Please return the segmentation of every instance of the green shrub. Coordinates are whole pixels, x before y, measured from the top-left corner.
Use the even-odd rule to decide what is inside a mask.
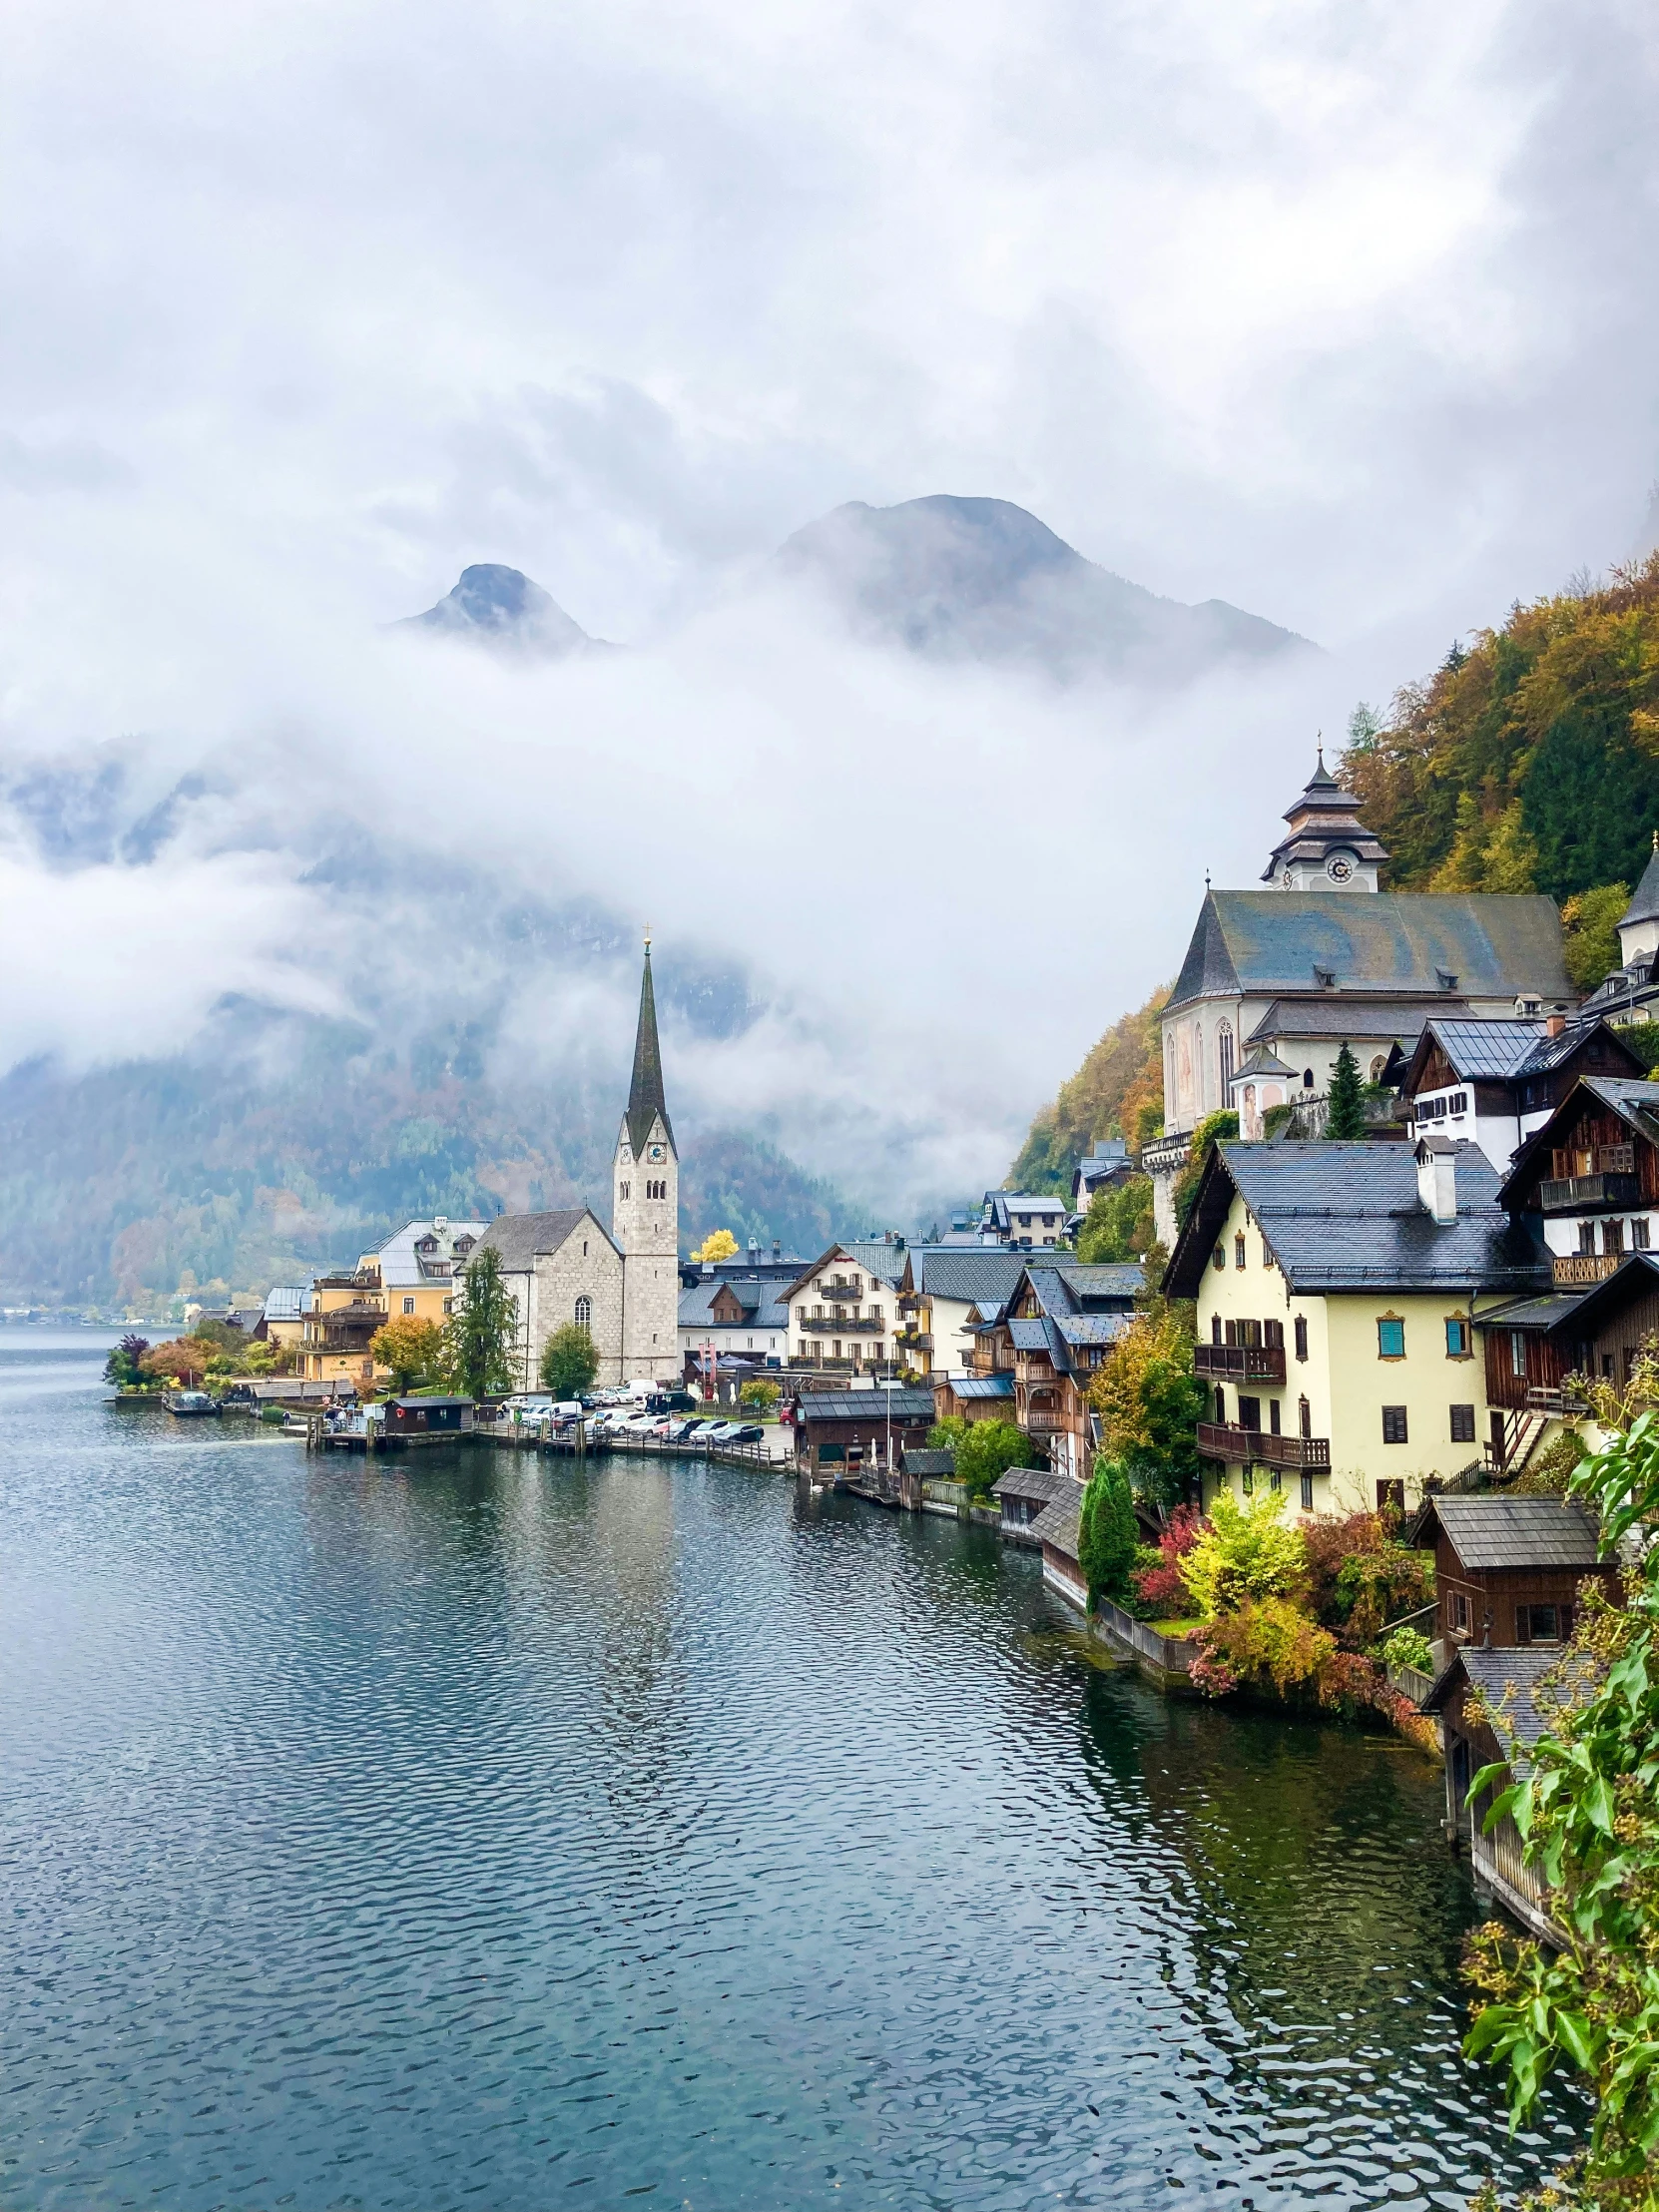
[[[1295,1597],[1307,1580],[1307,1549],[1300,1528],[1285,1525],[1280,1517],[1286,1498],[1282,1491],[1261,1490],[1243,1506],[1226,1487],[1218,1492],[1210,1511],[1208,1524],[1191,1550],[1179,1561],[1181,1576],[1201,1614],[1207,1618],[1236,1610],[1248,1602],[1274,1597]]]
[[[1380,1647],[1380,1655],[1386,1668],[1408,1667],[1424,1674],[1432,1670],[1432,1654],[1428,1639],[1415,1627],[1404,1626],[1395,1629],[1386,1636]]]

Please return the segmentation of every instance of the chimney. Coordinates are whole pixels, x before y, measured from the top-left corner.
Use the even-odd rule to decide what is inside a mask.
[[[1566,1025],[1564,1016],[1558,1012],[1550,1014],[1545,1023],[1546,1035],[1551,1038],[1559,1037],[1564,1031]]]
[[[1419,1202],[1438,1225],[1455,1222],[1457,1209],[1455,1181],[1456,1146],[1442,1136],[1423,1136],[1415,1148]]]
[[[775,1263],[781,1261],[781,1240],[774,1239],[772,1249],[772,1256]]]

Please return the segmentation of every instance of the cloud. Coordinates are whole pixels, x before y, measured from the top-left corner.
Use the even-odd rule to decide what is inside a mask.
[[[1522,1],[1213,5],[925,0],[904,11],[632,0],[589,12],[359,0],[328,8],[22,0],[0,95],[12,174],[0,221],[9,341],[0,362],[0,770],[30,790],[118,751],[121,792],[35,816],[3,860],[38,972],[8,983],[16,1049],[174,1035],[253,967],[290,1003],[321,982],[486,1003],[527,1067],[567,1031],[625,1037],[630,952],[510,954],[422,887],[436,868],[595,911],[747,975],[758,1011],[735,1039],[683,1032],[684,1074],[708,1117],[744,1117],[862,1190],[958,1190],[1005,1164],[1010,1137],[1110,1019],[1174,968],[1203,879],[1253,881],[1319,729],[1432,664],[1452,636],[1630,545],[1656,461],[1652,256],[1656,36],[1649,12],[1606,0],[1563,14]],[[749,583],[788,531],[849,497],[884,502],[940,489],[1014,498],[1103,565],[1186,601],[1219,596],[1331,647],[1321,670],[1214,682],[1173,701],[1042,686],[868,652]],[[376,635],[488,558],[520,565],[625,660],[542,673]],[[347,850],[391,866],[370,973],[343,975],[301,954],[307,928],[352,901]],[[140,1020],[147,968],[178,969]]]

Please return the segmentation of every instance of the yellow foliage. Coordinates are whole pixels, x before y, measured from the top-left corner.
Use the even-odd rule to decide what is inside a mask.
[[[692,1251],[690,1257],[695,1263],[717,1263],[734,1257],[739,1251],[738,1241],[730,1230],[721,1228],[710,1232],[699,1247]]]

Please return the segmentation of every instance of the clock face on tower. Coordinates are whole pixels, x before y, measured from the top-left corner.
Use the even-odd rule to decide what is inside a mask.
[[[665,1159],[665,1147],[659,1144],[654,1144],[649,1149],[649,1158],[655,1162]]]
[[[1352,855],[1338,850],[1330,855],[1326,863],[1326,873],[1332,881],[1340,884],[1348,882],[1354,874],[1354,861]]]

